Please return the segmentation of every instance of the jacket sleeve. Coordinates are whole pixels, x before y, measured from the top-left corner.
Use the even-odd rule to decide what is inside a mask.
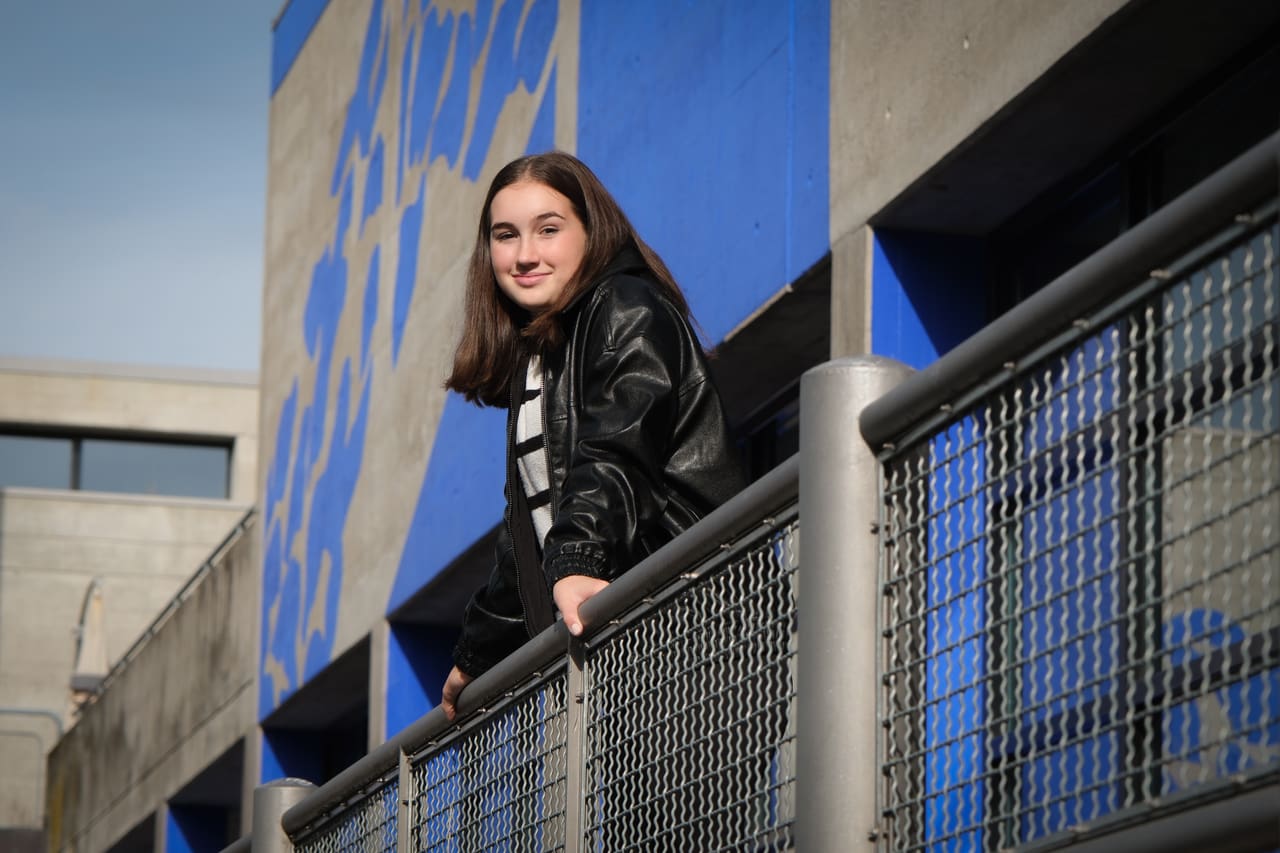
[[[659,299],[647,283],[634,280],[621,298],[614,287],[587,323],[583,334],[576,446],[571,448],[565,484],[558,500],[556,519],[546,538],[543,566],[549,585],[568,575],[584,575],[607,580],[614,579],[645,555],[643,536],[657,524],[666,505],[662,474],[678,408],[677,401],[687,326],[671,307]]]
[[[453,659],[458,668],[468,675],[478,677],[528,640],[522,604],[519,595],[513,549],[504,512],[504,521],[500,528],[495,552],[495,564],[487,584],[476,592],[464,611],[461,634],[453,652]]]

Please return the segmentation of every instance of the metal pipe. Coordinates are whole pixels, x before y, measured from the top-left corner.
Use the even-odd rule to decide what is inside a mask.
[[[45,807],[45,794],[44,775],[47,755],[43,738],[36,731],[19,729],[0,729],[0,737],[15,737],[30,738],[36,742],[38,751],[38,769],[36,777],[37,781],[36,787],[37,803],[33,813],[38,820],[44,815]]]
[[[920,420],[983,380],[1004,370],[1003,366],[1041,342],[1065,330],[1104,301],[1114,298],[1117,288],[1141,282],[1180,253],[1212,236],[1223,224],[1276,193],[1280,151],[1280,132],[1276,132],[1121,236],[994,321],[863,411],[860,422],[863,437],[877,451]]]
[[[292,853],[293,845],[282,824],[282,818],[288,809],[302,800],[316,788],[311,782],[296,778],[284,778],[269,782],[254,789],[253,811],[252,850],[256,853]]]
[[[834,360],[805,372],[801,386],[800,456],[801,580],[799,602],[797,847],[806,851],[875,850],[877,813],[877,656],[879,478],[876,457],[857,435],[858,416],[868,405],[908,377],[910,369],[898,362],[874,355]]]
[[[0,707],[0,715],[40,716],[47,718],[55,724],[58,740],[64,733],[62,717],[52,711],[47,709],[12,707]]]
[[[230,548],[246,530],[256,515],[256,507],[250,507],[234,527],[214,549],[142,633],[106,673],[87,699],[86,704],[96,702],[106,689],[131,663],[171,616],[186,600],[194,590],[215,567]]]
[[[593,629],[603,628],[613,617],[690,567],[694,563],[712,553],[794,499],[799,492],[800,472],[800,454],[791,457],[623,575],[583,605],[580,612],[584,628],[583,638],[589,638]]]

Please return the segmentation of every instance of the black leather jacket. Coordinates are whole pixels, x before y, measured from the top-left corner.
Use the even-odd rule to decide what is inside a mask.
[[[729,437],[725,416],[699,342],[678,310],[663,298],[634,248],[622,251],[600,279],[565,311],[566,345],[544,358],[544,412],[553,522],[540,553],[513,454],[517,405],[508,406],[506,507],[492,575],[467,606],[453,659],[463,672],[476,677],[554,622],[556,615],[549,588],[568,574],[613,580],[740,490],[745,483],[740,461]],[[512,402],[520,397],[526,372],[523,362],[512,377]]]

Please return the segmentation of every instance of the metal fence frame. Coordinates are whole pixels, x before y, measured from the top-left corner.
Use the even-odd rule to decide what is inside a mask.
[[[773,523],[774,513],[797,500],[804,523],[804,585],[822,593],[801,598],[800,646],[810,650],[799,661],[799,752],[795,835],[784,841],[807,850],[882,849],[886,802],[880,774],[886,744],[877,685],[885,669],[879,624],[879,464],[876,459],[923,436],[950,412],[1015,373],[1019,362],[1091,329],[1100,306],[1137,296],[1115,292],[1117,282],[1139,281],[1156,288],[1171,261],[1280,189],[1280,134],[1275,134],[1089,258],[926,369],[910,377],[903,366],[872,357],[833,362],[808,372],[802,384],[801,452],[617,581],[583,608],[584,638],[573,640],[559,622],[470,685],[461,698],[458,725],[434,710],[292,807],[264,802],[262,820],[255,814],[254,849],[290,850],[290,841],[392,782],[404,783],[412,759],[455,740],[558,667],[564,666],[571,697],[582,691],[583,646],[654,593],[754,529]],[[1204,812],[1190,810],[1152,821],[1150,808],[1120,815],[1109,825],[1065,834],[1053,843],[1093,848],[1159,849],[1164,844],[1194,845],[1226,824],[1241,832],[1277,825],[1279,782],[1262,787],[1233,789],[1235,796],[1219,801],[1208,823]],[[569,702],[568,773],[575,774],[566,803],[566,850],[582,850],[582,713]],[[401,820],[393,848],[410,849],[407,824]],[[284,831],[276,842],[262,836],[277,821]]]
[[[1273,233],[1280,188],[1280,132],[1267,139],[1057,279],[1047,287],[863,410],[860,423],[862,434],[887,466],[961,422],[960,416],[980,404],[1043,359],[1088,340],[1128,308],[1178,281],[1179,270],[1191,271],[1199,261],[1262,227]],[[1195,849],[1224,842],[1224,832],[1274,846],[1280,831],[1280,765],[1273,761],[1261,771],[1206,784],[1179,797],[1138,803],[1079,825],[1065,826],[1028,844],[1028,849],[1054,849],[1067,846],[1080,849]],[[1275,318],[1261,321],[1272,331],[1263,336],[1270,348],[1256,357],[1275,359]],[[1268,624],[1272,659],[1278,626],[1272,612],[1260,616]],[[891,820],[895,803],[886,788],[881,791],[881,807]],[[880,669],[886,673],[893,640],[885,639]],[[896,626],[887,613],[881,623],[887,639]],[[1275,288],[1274,265],[1262,278],[1265,288]],[[881,741],[881,763],[890,755],[888,737]],[[927,749],[902,749],[902,754],[928,754]],[[926,470],[930,462],[917,460],[917,469]],[[931,483],[940,475],[934,472],[925,481]],[[937,663],[925,653],[920,660]]]
[[[464,737],[554,673],[563,668],[571,697],[583,693],[583,652],[592,642],[607,636],[654,602],[654,594],[696,583],[703,572],[713,571],[743,542],[758,536],[776,523],[776,514],[798,500],[799,457],[793,457],[620,578],[582,607],[583,637],[573,639],[559,621],[468,686],[458,705],[458,722],[450,722],[438,707],[284,812],[280,821],[288,838],[298,839],[388,784],[399,782],[401,791],[408,791],[408,776],[415,761]],[[569,702],[569,789],[564,850],[582,849],[582,732],[584,725],[580,703]],[[399,796],[399,848],[410,849],[406,796]]]

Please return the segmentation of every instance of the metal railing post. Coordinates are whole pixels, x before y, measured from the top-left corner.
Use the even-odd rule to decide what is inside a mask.
[[[801,583],[799,605],[797,847],[806,851],[874,850],[877,832],[877,680],[878,544],[879,492],[877,459],[861,437],[858,423],[861,410],[911,374],[908,366],[876,355],[837,359],[809,370],[802,378],[800,455]]]
[[[566,718],[565,853],[579,853],[584,847],[583,841],[586,822],[586,786],[585,782],[587,693],[584,646],[581,641],[575,638],[569,640],[569,659],[565,686]]]
[[[255,788],[253,799],[252,847],[253,853],[292,853],[294,845],[282,827],[282,817],[287,810],[302,800],[315,789],[315,785],[305,780],[296,778],[284,778],[271,781]]]
[[[397,795],[397,850],[406,853],[413,850],[413,823],[415,815],[416,793],[413,789],[412,764],[408,753],[402,749],[399,753],[399,761]]]

